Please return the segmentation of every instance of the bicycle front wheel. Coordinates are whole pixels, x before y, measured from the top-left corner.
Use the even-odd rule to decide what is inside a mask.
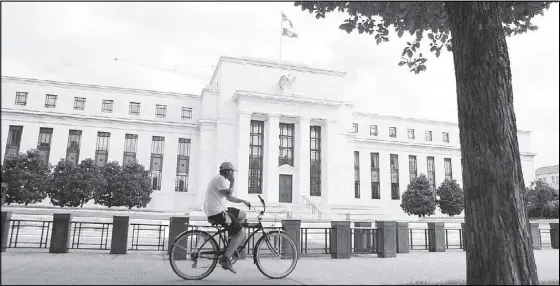
[[[297,247],[291,238],[282,232],[270,232],[262,236],[257,242],[255,246],[256,263],[257,267],[262,274],[273,279],[279,279],[288,276],[296,267],[298,259]]]
[[[178,276],[186,280],[199,280],[208,276],[216,267],[218,260],[218,255],[219,249],[214,239],[207,232],[196,230],[191,230],[182,233],[177,236],[170,245],[169,256],[170,263],[173,270]]]

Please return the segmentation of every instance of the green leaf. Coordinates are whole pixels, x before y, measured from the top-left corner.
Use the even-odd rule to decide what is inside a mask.
[[[404,29],[400,29],[398,32],[398,37],[401,38],[402,37],[404,33]]]
[[[411,49],[407,50],[407,55],[410,59],[413,55],[413,54],[411,50],[409,50]]]
[[[434,37],[433,33],[428,33],[428,38],[432,40],[434,39]]]

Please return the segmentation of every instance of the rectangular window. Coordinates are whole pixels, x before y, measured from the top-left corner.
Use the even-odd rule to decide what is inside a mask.
[[[51,147],[53,129],[51,128],[40,128],[40,131],[38,139],[37,148],[38,150],[45,162],[49,162],[50,151]]]
[[[178,138],[178,144],[177,167],[176,171],[175,192],[188,192],[188,178],[189,172],[190,154],[190,150],[191,140],[186,138]]]
[[[371,163],[371,183],[372,199],[380,199],[380,195],[379,166],[379,153],[370,153]]]
[[[390,160],[391,182],[391,198],[392,200],[396,200],[400,199],[399,178],[399,172],[398,155],[396,154],[390,154]]]
[[[358,133],[359,127],[358,129],[358,125],[357,123],[353,123],[352,125],[353,129],[353,133]]]
[[[20,148],[23,126],[17,126],[10,125],[9,130],[7,142],[6,146],[5,157],[9,155],[14,155],[18,153]]]
[[[156,105],[156,117],[161,118],[165,118],[166,116],[167,105]]]
[[[425,131],[425,141],[432,141],[432,131]]]
[[[414,129],[408,129],[408,139],[413,139],[411,140],[415,139],[415,136]]]
[[[124,152],[123,157],[123,165],[133,161],[136,161],[137,149],[138,135],[136,134],[125,134]]]
[[[140,103],[136,102],[130,102],[129,105],[129,114],[132,115],[139,115],[140,113]]]
[[[75,165],[79,164],[80,144],[81,144],[82,130],[69,130],[69,134],[67,146],[66,159],[72,161]]]
[[[310,126],[310,196],[321,196],[321,140],[321,126]]]
[[[250,125],[250,139],[249,170],[249,182],[248,193],[253,194],[262,194],[263,166],[263,159],[264,137],[264,122],[262,121],[251,120]]]
[[[15,104],[17,105],[21,105],[25,106],[27,102],[27,98],[28,94],[27,92],[16,92]]]
[[[181,114],[181,118],[184,119],[192,119],[192,108],[188,107],[182,107]]]
[[[378,130],[377,125],[370,125],[370,135],[373,136],[378,136]]]
[[[114,100],[102,100],[102,112],[112,113],[113,109]]]
[[[74,104],[73,109],[76,110],[84,110],[85,108],[85,106],[86,98],[80,97],[74,97]]]
[[[45,107],[49,108],[53,108],[56,107],[57,95],[46,94]]]
[[[442,132],[442,138],[444,143],[449,143],[449,133],[447,132]]]
[[[359,153],[358,151],[354,151],[354,184],[355,194],[355,198],[360,198],[360,183],[359,164]]]
[[[451,158],[444,158],[444,162],[445,176],[446,179],[453,179],[452,174],[452,169]]]
[[[95,158],[96,165],[99,167],[103,167],[106,165],[108,158],[108,154],[110,138],[110,133],[108,132],[98,132],[97,137],[96,147]]]
[[[153,190],[161,190],[162,169],[165,140],[165,137],[159,136],[152,136],[152,146],[150,167],[152,187]]]
[[[434,157],[427,157],[427,170],[430,187],[434,192],[435,190],[435,164]]]
[[[397,136],[397,132],[396,127],[389,127],[389,137],[394,138],[398,137]]]
[[[280,143],[279,146],[279,157],[278,166],[283,166],[281,165],[287,164],[293,167],[294,165],[294,124],[279,123],[279,127],[280,131],[279,138]]]
[[[410,181],[411,181],[417,177],[417,160],[416,156],[410,155],[409,156],[409,167]]]

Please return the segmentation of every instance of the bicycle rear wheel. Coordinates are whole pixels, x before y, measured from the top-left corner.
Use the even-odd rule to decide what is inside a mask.
[[[256,263],[257,267],[262,274],[273,279],[279,279],[287,276],[295,269],[299,257],[298,256],[297,247],[291,238],[282,232],[269,232],[262,236],[257,242],[255,246]]]
[[[215,268],[218,262],[218,255],[219,249],[214,239],[207,232],[196,230],[191,230],[182,233],[177,236],[170,245],[169,256],[169,261],[174,272],[180,277],[186,280],[199,280],[208,276]]]

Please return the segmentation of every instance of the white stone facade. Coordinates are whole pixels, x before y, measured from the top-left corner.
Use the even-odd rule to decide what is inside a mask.
[[[95,157],[97,132],[111,132],[108,161],[115,160],[122,164],[125,134],[138,134],[137,160],[149,169],[151,162],[152,136],[165,136],[161,189],[154,192],[149,208],[160,210],[187,212],[200,206],[207,182],[215,175],[221,161],[231,161],[237,168],[235,190],[237,196],[257,201],[256,194],[249,194],[249,164],[251,119],[264,122],[262,164],[262,196],[272,205],[278,205],[281,194],[279,187],[281,175],[292,175],[292,204],[300,204],[302,195],[321,208],[332,209],[337,206],[344,206],[348,208],[373,207],[385,215],[403,215],[399,199],[391,199],[390,154],[398,155],[398,179],[400,195],[404,192],[409,181],[409,154],[417,157],[417,174],[427,174],[427,156],[434,157],[436,187],[445,179],[444,158],[451,158],[452,176],[462,185],[458,125],[453,123],[352,112],[353,106],[344,99],[344,73],[311,68],[300,65],[259,60],[222,57],[209,84],[200,95],[180,94],[7,77],[2,77],[2,159],[5,155],[9,126],[24,126],[19,151],[36,148],[40,127],[53,128],[49,160],[53,165],[66,156],[69,130],[82,130],[79,160]],[[310,189],[311,127],[320,126],[321,196],[311,196]],[[187,192],[175,192],[175,183],[179,137],[191,139]],[[293,124],[293,164],[279,166],[280,123]],[[534,170],[529,131],[519,131],[518,135],[525,183],[533,182]],[[379,153],[379,171],[380,199],[372,199],[370,153]],[[360,198],[355,198],[354,150],[359,152]],[[86,97],[85,110],[73,110],[74,97]],[[26,105],[15,105],[16,92],[27,92]],[[45,108],[46,94],[57,95],[56,107]],[[140,115],[129,115],[129,102],[140,102]],[[156,104],[167,106],[166,118],[156,118]],[[113,100],[113,112],[102,112],[102,100]],[[192,118],[181,118],[182,107],[192,108]],[[396,139],[389,136],[389,127],[396,127]],[[377,136],[370,134],[370,125],[377,125]],[[414,129],[414,139],[408,139],[408,129]],[[426,141],[426,131],[432,131],[432,141]],[[448,134],[449,142],[443,142],[443,131]],[[356,133],[353,123],[359,125]]]

